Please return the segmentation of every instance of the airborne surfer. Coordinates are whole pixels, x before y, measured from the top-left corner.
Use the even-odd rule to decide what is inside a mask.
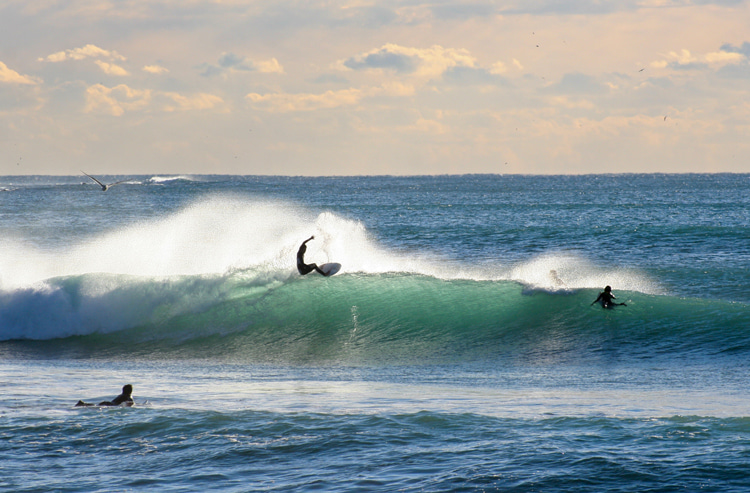
[[[595,301],[590,305],[593,305],[599,302],[603,308],[612,308],[617,305],[622,306],[628,306],[624,303],[614,303],[613,301],[615,298],[614,294],[612,294],[612,289],[609,285],[604,288],[604,291],[600,293]]]
[[[97,404],[100,406],[118,406],[122,404],[129,407],[134,405],[134,401],[132,397],[132,393],[133,389],[132,385],[127,384],[122,387],[122,393],[111,401],[104,401]],[[87,403],[81,400],[79,400],[75,405],[75,407],[85,407],[94,406],[94,403]]]
[[[314,239],[314,236],[312,236],[304,241],[301,245],[297,253],[297,268],[300,274],[304,276],[314,270],[324,276],[330,275],[320,269],[315,263],[307,264],[304,261],[304,255],[307,248],[306,243]]]

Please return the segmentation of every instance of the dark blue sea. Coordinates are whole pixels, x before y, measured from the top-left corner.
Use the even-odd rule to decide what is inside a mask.
[[[479,175],[402,177],[102,176],[104,183],[128,180],[105,191],[85,176],[0,177],[0,490],[11,492],[213,491],[588,492],[748,492],[750,482],[750,174],[628,175],[572,176]],[[301,242],[313,235],[304,260],[343,265],[335,276],[298,275],[294,258]],[[124,384],[134,385],[134,407],[73,407],[79,399],[95,403],[116,397]],[[607,284],[622,305],[608,310],[592,303]]]

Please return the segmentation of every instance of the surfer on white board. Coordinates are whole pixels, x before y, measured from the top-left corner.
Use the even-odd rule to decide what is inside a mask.
[[[328,276],[328,274],[320,269],[315,263],[307,264],[304,261],[304,255],[306,251],[306,243],[314,239],[314,236],[312,236],[304,241],[301,245],[297,253],[297,269],[301,275],[306,275],[314,270],[324,276]]]
[[[603,308],[612,308],[617,305],[622,306],[628,306],[624,303],[614,303],[613,301],[615,298],[614,294],[612,294],[612,289],[610,286],[606,286],[603,292],[600,293],[597,298],[592,304],[599,302]]]
[[[133,406],[134,402],[132,395],[133,388],[131,384],[127,384],[123,386],[122,393],[111,401],[104,401],[99,404],[99,406],[118,406],[124,404],[129,407],[129,406]],[[94,406],[94,404],[85,402],[80,399],[75,405],[75,407],[83,407]]]

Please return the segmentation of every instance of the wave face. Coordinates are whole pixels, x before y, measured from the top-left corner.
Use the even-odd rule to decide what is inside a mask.
[[[0,263],[0,341],[49,341],[48,350],[127,353],[148,357],[166,352],[187,357],[266,362],[279,361],[325,361],[346,364],[389,362],[426,362],[485,359],[505,361],[568,362],[605,359],[623,351],[648,358],[667,353],[689,355],[746,354],[750,347],[750,314],[745,303],[672,297],[653,280],[639,270],[616,268],[604,270],[573,254],[542,254],[521,263],[472,265],[390,250],[376,242],[363,224],[328,211],[315,215],[287,202],[221,198],[202,199],[168,216],[114,229],[68,248],[34,249],[19,243],[6,243]],[[335,277],[298,276],[294,261],[299,242],[312,232],[316,239],[308,244],[307,262],[339,261],[344,267]],[[629,303],[627,309],[604,310],[589,305],[605,281],[616,285],[618,298]]]

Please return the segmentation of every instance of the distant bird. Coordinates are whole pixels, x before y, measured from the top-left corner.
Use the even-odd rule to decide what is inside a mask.
[[[101,186],[102,191],[106,191],[113,186],[130,181],[128,180],[124,180],[109,184],[105,184],[100,181],[96,178],[90,175],[85,172],[81,171],[82,173],[91,179],[95,182],[100,186]]]
[[[638,71],[641,72],[642,72],[646,69],[644,68],[642,68]]]
[[[665,122],[666,120],[668,116],[669,115],[665,115],[663,119]]]

